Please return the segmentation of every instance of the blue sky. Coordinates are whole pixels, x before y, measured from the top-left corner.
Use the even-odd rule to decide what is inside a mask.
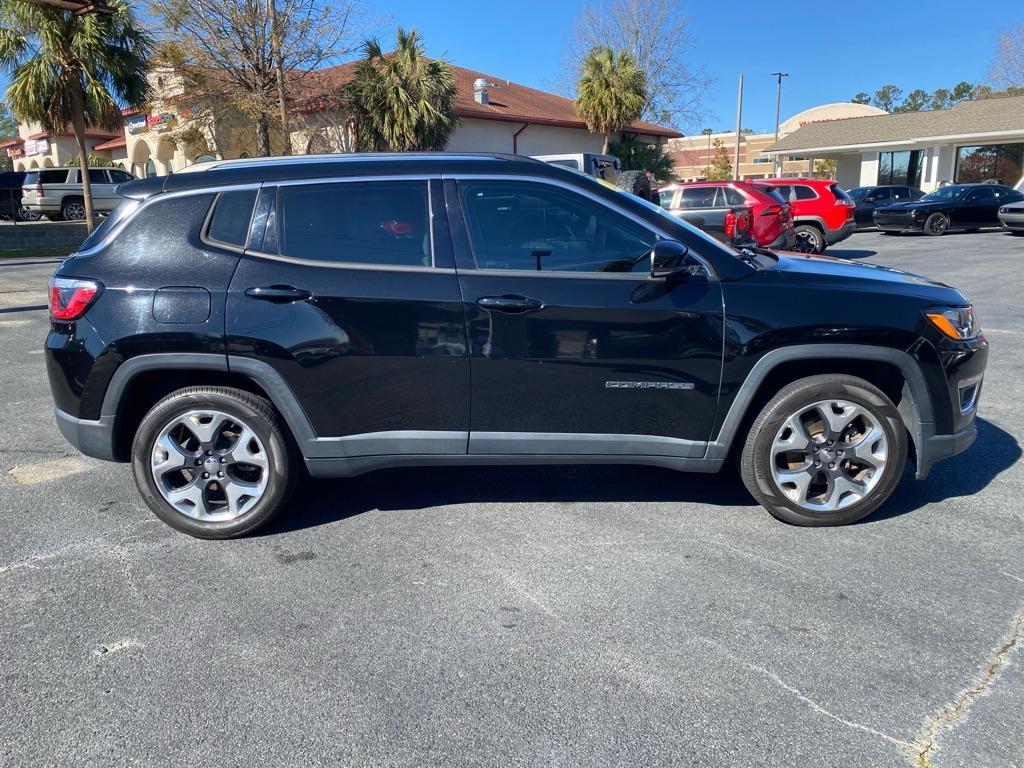
[[[769,73],[780,70],[791,73],[783,88],[782,119],[803,109],[831,101],[846,101],[860,89],[871,92],[890,81],[908,91],[949,87],[962,80],[984,82],[994,51],[996,37],[1001,26],[1024,24],[1024,4],[1019,0],[985,0],[982,13],[972,14],[963,2],[932,0],[928,3],[825,0],[788,0],[776,3],[735,0],[679,0],[690,19],[695,44],[686,63],[702,67],[715,79],[705,102],[710,127],[727,130],[734,124],[737,77],[743,72],[746,79],[743,125],[758,131],[774,128],[774,80]],[[538,88],[555,90],[564,62],[564,49],[584,0],[517,0],[513,3],[485,3],[478,0],[367,0],[374,10],[390,19],[390,24],[419,28],[431,55],[445,54],[454,63]]]

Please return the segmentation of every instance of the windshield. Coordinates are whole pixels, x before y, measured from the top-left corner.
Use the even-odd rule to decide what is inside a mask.
[[[970,189],[966,187],[948,186],[950,187],[941,188],[921,198],[921,201],[943,201],[958,200]]]
[[[856,202],[860,202],[866,195],[869,189],[864,187],[860,187],[849,190],[847,194]]]

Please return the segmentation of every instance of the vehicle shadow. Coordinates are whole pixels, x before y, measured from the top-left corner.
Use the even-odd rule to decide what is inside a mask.
[[[977,422],[978,436],[974,445],[965,452],[935,464],[925,482],[914,481],[909,464],[903,480],[887,503],[879,510],[861,522],[867,524],[884,520],[914,511],[926,505],[952,498],[971,496],[983,490],[1000,474],[1015,464],[1022,457],[1022,449],[1014,436],[990,422],[979,418]]]
[[[483,503],[674,502],[722,507],[752,507],[756,503],[743,486],[736,471],[727,465],[720,474],[693,474],[642,466],[550,466],[539,466],[402,468],[377,471],[353,478],[306,482],[291,502],[291,509],[255,536],[271,536],[337,522],[372,510],[405,511],[460,504]],[[1020,459],[1022,451],[1015,437],[989,422],[978,419],[978,439],[970,451],[937,464],[925,482],[914,482],[910,466],[889,502],[860,524],[869,524],[893,518],[949,498],[969,496],[982,490],[996,477]]]

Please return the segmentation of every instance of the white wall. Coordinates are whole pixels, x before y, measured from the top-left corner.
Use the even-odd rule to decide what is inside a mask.
[[[603,145],[603,137],[581,129],[536,125],[529,125],[520,134],[516,142],[518,154],[528,155],[588,152],[600,152]],[[456,152],[513,152],[513,135],[523,127],[523,123],[463,119],[445,150]]]
[[[877,184],[878,180],[878,168],[879,164],[878,157],[878,152],[865,152],[861,154],[860,175],[860,181],[858,186],[869,186]]]
[[[837,157],[836,174],[836,180],[840,187],[847,189],[861,186],[861,155],[843,155]]]

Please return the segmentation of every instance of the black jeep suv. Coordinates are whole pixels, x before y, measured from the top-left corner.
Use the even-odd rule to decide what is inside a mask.
[[[749,490],[775,517],[801,525],[845,524],[869,514],[891,494],[910,456],[921,479],[935,461],[969,447],[988,349],[967,298],[955,289],[895,270],[827,258],[730,249],[655,206],[570,170],[521,157],[409,154],[229,161],[211,170],[126,183],[118,190],[126,198],[74,255],[62,262],[50,284],[52,328],[46,342],[46,361],[61,431],[90,457],[129,462],[147,505],[168,524],[197,537],[223,538],[250,532],[283,509],[297,475],[342,476],[404,465],[608,463],[647,464],[687,471],[714,472],[733,454]]]

